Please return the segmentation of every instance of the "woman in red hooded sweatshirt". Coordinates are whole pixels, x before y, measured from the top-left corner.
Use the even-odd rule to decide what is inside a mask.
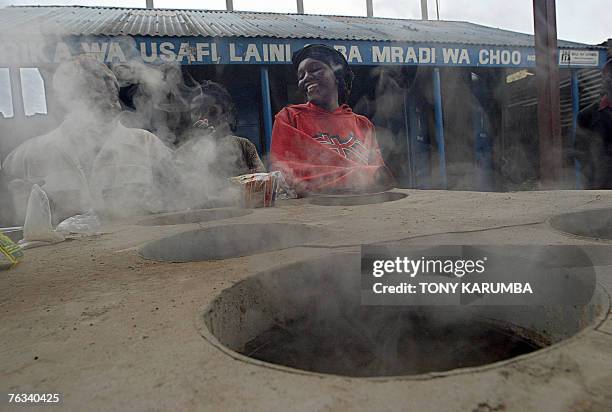
[[[292,60],[298,76],[298,87],[306,93],[307,103],[287,106],[276,115],[272,136],[271,158],[272,170],[281,170],[290,185],[303,195],[311,193],[366,192],[388,187],[391,181],[391,175],[385,165],[376,140],[374,126],[366,117],[355,114],[346,103],[351,89],[353,75],[344,56],[333,48],[323,45],[309,45],[295,53]]]

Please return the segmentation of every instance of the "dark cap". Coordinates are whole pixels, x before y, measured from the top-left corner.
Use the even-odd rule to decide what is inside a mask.
[[[292,54],[292,62],[296,71],[303,60],[310,58],[320,61],[330,66],[339,82],[339,104],[346,103],[352,86],[354,75],[344,55],[332,47],[321,44],[310,44]]]
[[[301,62],[307,58],[312,58],[323,62],[332,67],[339,65],[343,68],[348,68],[348,63],[342,54],[335,49],[329,46],[321,44],[310,44],[292,54],[292,62],[296,70]]]

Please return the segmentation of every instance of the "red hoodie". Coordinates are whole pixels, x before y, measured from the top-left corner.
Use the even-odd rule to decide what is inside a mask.
[[[366,117],[355,114],[348,105],[342,105],[331,113],[311,103],[287,106],[276,115],[272,135],[271,159],[272,169],[282,171],[290,185],[294,187],[300,192],[317,192],[367,189],[375,185],[377,174],[381,168],[385,168],[375,136],[374,126]]]

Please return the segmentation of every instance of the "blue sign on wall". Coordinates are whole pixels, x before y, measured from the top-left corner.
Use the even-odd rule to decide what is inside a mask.
[[[5,44],[0,51],[0,63],[17,59],[29,63],[58,63],[76,54],[87,53],[94,55],[106,63],[118,63],[136,59],[149,63],[177,62],[186,65],[219,64],[262,64],[269,65],[290,63],[292,53],[310,43],[323,43],[334,47],[343,53],[351,65],[410,65],[468,67],[497,67],[522,68],[535,66],[535,52],[533,47],[503,47],[453,44],[426,44],[401,42],[345,41],[298,39],[236,38],[167,37],[72,37],[50,45],[42,45],[37,43]],[[601,68],[605,62],[606,54],[604,49],[559,49],[559,63],[561,67],[584,68]]]

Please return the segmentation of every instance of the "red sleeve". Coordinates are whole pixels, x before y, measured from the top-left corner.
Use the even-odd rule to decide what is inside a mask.
[[[290,185],[300,192],[321,192],[337,190],[363,189],[375,185],[377,171],[384,162],[367,165],[360,164],[344,157],[333,151],[326,148],[306,134],[288,123],[291,119],[288,112],[284,109],[276,117],[272,134],[271,160],[272,170],[281,170]]]

